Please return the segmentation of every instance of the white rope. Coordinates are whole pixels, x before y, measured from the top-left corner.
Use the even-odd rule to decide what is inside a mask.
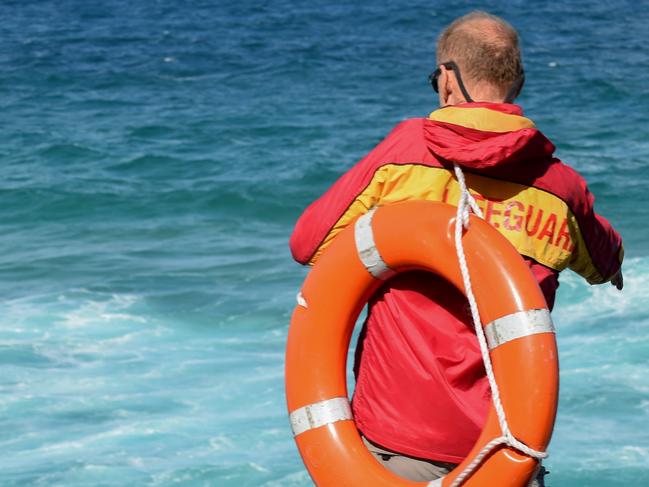
[[[460,167],[455,163],[454,168],[461,192],[460,198],[458,203],[455,230],[455,241],[457,255],[463,279],[466,295],[469,302],[473,320],[486,372],[491,389],[493,402],[502,432],[502,436],[496,438],[486,444],[477,456],[473,460],[454,480],[450,487],[459,487],[475,470],[486,456],[498,445],[505,444],[533,458],[542,459],[548,456],[547,452],[538,451],[529,447],[514,437],[509,428],[497,385],[481,320],[476,300],[472,290],[471,280],[462,241],[463,230],[469,227],[470,208],[482,219],[483,215],[474,198],[467,189],[464,175]]]

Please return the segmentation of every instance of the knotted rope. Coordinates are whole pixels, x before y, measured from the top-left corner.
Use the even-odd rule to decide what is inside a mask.
[[[461,193],[457,208],[455,231],[455,242],[457,255],[462,275],[466,295],[469,302],[473,321],[492,395],[493,402],[503,435],[488,442],[473,460],[454,480],[450,487],[459,487],[472,474],[482,461],[496,446],[504,444],[517,450],[533,458],[542,459],[548,456],[547,452],[534,450],[515,438],[510,430],[500,396],[498,385],[495,378],[481,319],[475,297],[473,293],[470,275],[463,246],[462,237],[464,230],[469,227],[470,215],[470,209],[482,219],[482,213],[475,200],[467,188],[463,171],[456,163],[454,169],[460,187]]]

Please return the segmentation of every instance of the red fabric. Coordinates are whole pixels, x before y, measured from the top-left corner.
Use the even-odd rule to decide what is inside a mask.
[[[371,301],[367,321],[357,348],[357,383],[353,401],[353,409],[357,427],[369,439],[389,449],[408,455],[448,462],[460,462],[478,437],[488,408],[490,395],[477,340],[472,329],[465,324],[470,322],[464,296],[452,286],[439,277],[424,272],[411,272],[398,275],[379,291]]]
[[[409,272],[392,278],[371,299],[366,323],[358,343],[355,369],[357,382],[353,403],[354,416],[360,431],[373,441],[389,449],[409,455],[438,461],[459,462],[466,456],[481,431],[490,399],[490,395],[476,338],[471,326],[465,298],[446,281],[427,273]],[[455,125],[423,119],[411,119],[400,124],[375,149],[344,175],[320,198],[308,207],[298,221],[290,240],[291,253],[298,262],[308,263],[332,228],[350,206],[356,197],[368,187],[376,171],[384,164],[414,164],[450,168],[450,162],[457,162],[468,171],[492,177],[495,184],[502,180],[533,186],[555,194],[566,202],[577,218],[594,264],[604,277],[610,277],[619,267],[620,238],[605,220],[594,213],[592,198],[580,176],[552,156],[555,147],[536,129],[523,129],[504,133],[484,132]],[[527,259],[551,308],[558,285],[558,272]],[[468,108],[479,106],[518,115],[521,109],[514,105],[480,104],[461,105]]]

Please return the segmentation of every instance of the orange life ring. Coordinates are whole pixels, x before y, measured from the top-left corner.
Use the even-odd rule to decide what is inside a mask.
[[[442,203],[411,201],[381,207],[366,214],[339,234],[308,275],[303,285],[290,325],[286,355],[286,391],[289,414],[298,449],[315,484],[321,487],[360,486],[382,487],[428,485],[402,479],[383,468],[366,449],[354,424],[348,400],[346,365],[349,343],[356,320],[370,296],[391,273],[415,269],[426,270],[444,277],[459,289],[464,289],[455,251],[453,232],[456,208]],[[513,435],[532,449],[545,450],[550,440],[556,413],[558,393],[558,362],[554,330],[543,294],[526,264],[511,244],[491,226],[479,218],[472,217],[471,225],[464,235],[463,240],[476,298],[490,349],[490,354],[504,409]],[[465,486],[525,486],[537,467],[537,461],[501,444],[465,482]],[[453,480],[488,442],[502,435],[493,405],[482,433],[465,461],[435,485],[450,486]]]

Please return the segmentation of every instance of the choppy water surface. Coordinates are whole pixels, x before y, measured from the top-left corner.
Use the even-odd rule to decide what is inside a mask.
[[[306,272],[291,262],[286,242],[299,212],[402,119],[429,113],[436,104],[425,77],[433,68],[433,42],[441,27],[474,5],[422,2],[311,2],[67,1],[7,1],[0,4],[0,124],[0,288],[0,485],[124,485],[309,486],[310,482],[290,437],[283,400],[283,351],[294,295]],[[556,312],[562,372],[560,411],[548,465],[552,487],[649,484],[649,247],[648,212],[649,154],[648,10],[620,0],[605,2],[512,2],[487,1],[483,7],[506,17],[522,31],[528,81],[521,101],[530,117],[557,143],[559,155],[583,173],[598,199],[597,208],[623,232],[628,257],[623,294],[608,287],[590,288],[573,275],[564,275]]]

